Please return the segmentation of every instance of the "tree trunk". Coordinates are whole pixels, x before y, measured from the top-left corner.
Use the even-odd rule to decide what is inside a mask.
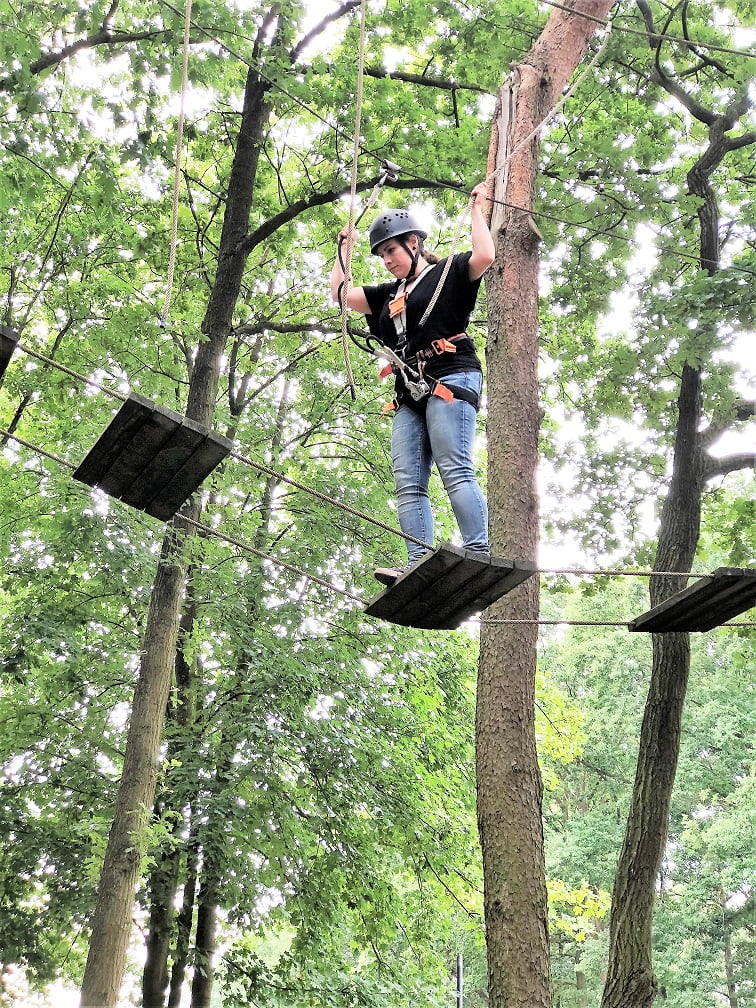
[[[180,876],[181,850],[178,835],[184,825],[180,805],[188,800],[180,795],[170,807],[175,816],[172,827],[173,842],[166,847],[158,859],[149,881],[150,917],[142,985],[142,1008],[163,1008],[169,981],[168,960],[175,916],[174,904]],[[175,665],[175,700],[169,716],[182,731],[178,744],[169,749],[167,756],[168,762],[177,755],[176,749],[183,745],[194,719],[194,676],[192,666],[185,659],[184,641],[191,638],[197,612],[191,572],[188,577],[188,589],[181,619]],[[170,799],[170,794],[164,796],[161,809],[159,802],[157,815],[164,811]]]
[[[209,863],[203,867],[203,877],[199,892],[197,922],[195,944],[196,949],[191,994],[190,1008],[210,1008],[214,974],[214,964],[213,960],[217,943],[216,935],[219,886],[214,865]]]
[[[528,561],[537,559],[539,513],[535,482],[540,411],[537,380],[538,330],[538,234],[531,217],[537,169],[538,142],[532,139],[523,142],[553,107],[597,26],[595,21],[556,9],[523,64],[517,66],[501,91],[493,129],[489,171],[497,170],[492,228],[498,255],[486,278],[488,317],[489,490],[492,552]],[[533,577],[486,612],[481,634],[476,721],[476,769],[478,825],[483,858],[485,915],[490,1005],[494,1008],[546,1008],[551,1002],[545,874],[541,804],[542,788],[535,743],[534,708],[538,605],[538,581]],[[581,0],[569,6],[597,18],[605,16],[612,4],[606,0]],[[513,618],[531,621],[519,624],[492,621]]]
[[[163,853],[150,877],[150,911],[149,928],[146,944],[146,957],[142,985],[142,1008],[163,1008],[169,980],[168,961],[173,919],[173,902],[178,884],[180,861],[179,851],[177,847]]]
[[[143,653],[129,727],[122,777],[99,884],[87,962],[81,991],[81,1008],[116,1008],[119,988],[122,981],[130,930],[133,901],[146,837],[147,812],[154,802],[161,736],[173,666],[187,565],[184,544],[190,530],[178,515],[166,533],[154,585],[146,625]],[[268,85],[258,78],[254,60],[247,75],[242,117],[229,184],[217,271],[202,329],[207,338],[201,342],[191,376],[187,404],[187,417],[212,428],[223,351],[230,331],[233,310],[240,288],[247,254],[239,249],[248,229],[255,175],[269,110],[265,101]],[[195,497],[180,512],[195,520],[200,514]]]
[[[637,767],[624,840],[619,856],[612,899],[609,960],[601,1008],[649,1008],[658,992],[651,959],[653,913],[656,883],[667,838],[669,812],[679,753],[682,716],[690,666],[690,639],[687,633],[652,634],[652,672],[640,735]],[[651,577],[650,604],[656,606],[686,586],[699,540],[701,505],[706,476],[702,413],[702,368],[685,364],[682,370],[671,482],[662,510],[654,570],[676,572],[680,575]],[[726,116],[715,117],[709,128],[709,145],[688,174],[688,192],[699,197],[700,265],[711,274],[717,272],[719,257],[719,216],[716,198],[709,179],[729,151],[738,144],[726,136],[739,109],[744,112],[748,105],[734,103]],[[659,73],[659,78],[679,98],[681,92]],[[710,344],[717,346],[714,333]]]
[[[168,1008],[179,1008],[182,997],[182,990],[190,955],[191,934],[197,885],[198,865],[198,850],[193,819],[193,809],[190,813],[191,828],[187,851],[182,906],[177,916],[176,925],[176,944],[170,984]]]
[[[186,565],[180,531],[174,526],[169,529],[164,541],[148,612],[140,671],[133,702],[121,780],[101,874],[92,926],[92,934],[81,994],[81,1008],[116,1008],[130,934],[133,902],[146,840],[146,829],[155,794],[163,719],[167,703],[176,644]],[[196,516],[198,508],[192,503],[188,510]]]

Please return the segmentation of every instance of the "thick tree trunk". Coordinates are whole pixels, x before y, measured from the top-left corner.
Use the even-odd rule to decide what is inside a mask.
[[[729,1008],[739,1008],[739,1001],[737,987],[734,980],[733,971],[732,940],[732,931],[731,922],[726,915],[726,894],[722,895],[722,910],[724,917],[724,924],[723,943],[725,976],[726,980]]]
[[[492,228],[498,255],[486,278],[488,313],[489,494],[492,550],[498,554],[531,561],[537,558],[539,516],[535,480],[540,411],[537,378],[538,334],[538,234],[528,210],[532,208],[537,170],[537,140],[525,140],[554,106],[596,27],[595,21],[556,9],[525,61],[517,67],[499,95],[499,109],[492,133],[491,170],[497,170]],[[484,897],[490,1004],[493,1008],[546,1008],[551,1002],[545,874],[541,804],[542,788],[535,743],[534,706],[539,582],[534,577],[487,611],[481,633],[476,722],[477,807],[484,875]],[[582,0],[569,6],[597,18],[605,16],[612,4],[606,0]],[[533,621],[519,624],[494,622],[513,618]]]
[[[688,633],[653,634],[653,654],[651,680],[640,733],[638,762],[627,825],[615,878],[610,926],[610,959],[602,1002],[604,1008],[645,1008],[653,1002],[657,989],[651,961],[651,930],[656,881],[666,842],[669,811],[679,752],[682,715],[690,663],[690,646]],[[672,479],[663,510],[655,571],[690,571],[699,533],[703,467],[698,431],[701,414],[701,371],[684,366]],[[675,577],[654,577],[651,581],[651,601],[654,606],[685,586],[688,573]]]
[[[116,1008],[130,935],[133,901],[146,839],[146,829],[155,794],[163,719],[167,703],[178,630],[178,615],[182,600],[186,565],[181,547],[183,537],[176,527],[172,527],[165,537],[149,607],[140,672],[133,701],[122,775],[99,884],[91,938],[81,995],[81,1008]],[[193,504],[189,510],[196,516],[198,509]]]
[[[166,533],[154,585],[147,620],[142,661],[129,726],[123,773],[99,884],[88,957],[81,991],[81,1008],[116,1008],[131,928],[132,907],[145,840],[147,818],[154,801],[162,729],[171,681],[187,565],[184,543],[190,531],[179,515]],[[268,85],[258,78],[256,69],[250,68],[247,78],[241,124],[230,178],[216,277],[202,329],[207,339],[201,342],[191,377],[187,405],[187,416],[206,427],[212,427],[220,375],[221,356],[230,330],[233,309],[240,289],[247,254],[239,250],[248,229],[255,174],[269,110],[265,100]],[[192,499],[181,512],[194,520],[199,516],[199,505]]]

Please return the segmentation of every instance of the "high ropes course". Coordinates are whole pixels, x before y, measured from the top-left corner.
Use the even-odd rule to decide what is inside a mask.
[[[15,352],[19,352],[105,393],[122,404],[110,423],[78,466],[0,427],[0,435],[72,471],[73,478],[161,521],[170,521],[219,463],[228,457],[309,495],[319,502],[341,510],[388,533],[407,539],[407,534],[365,512],[348,505],[235,450],[230,440],[167,408],[132,392],[126,395],[101,384],[23,345],[17,332],[0,325],[0,380]],[[211,525],[180,516],[202,536],[212,536],[241,552],[248,553],[361,605],[368,616],[422,629],[455,629],[532,575],[679,577],[682,572],[623,569],[537,568],[533,563],[493,557],[483,559],[446,543],[436,547],[415,539],[430,552],[386,590],[369,601],[261,550]],[[699,579],[658,606],[630,621],[529,620],[482,618],[485,623],[527,623],[626,628],[631,631],[658,632],[706,631],[719,626],[747,627],[755,623],[727,621],[756,604],[756,569],[722,567],[712,572],[687,575]]]
[[[78,466],[1,428],[0,435],[71,470],[73,478],[163,522],[171,521],[223,459],[230,458],[396,536],[421,544],[428,552],[386,589],[366,603],[365,599],[183,513],[179,518],[202,536],[213,536],[237,550],[251,554],[363,606],[368,616],[422,629],[455,629],[534,575],[574,574],[579,576],[698,577],[697,581],[653,609],[627,622],[563,620],[502,620],[483,616],[480,622],[617,627],[652,633],[706,631],[719,626],[750,626],[755,624],[726,622],[756,604],[756,569],[722,567],[710,573],[694,574],[677,571],[539,569],[530,561],[481,556],[445,543],[436,546],[419,541],[369,514],[349,506],[234,450],[233,442],[178,413],[135,393],[121,394],[21,344],[19,332],[0,325],[0,382],[16,350],[120,401],[120,406],[110,423]],[[177,222],[190,26],[212,38],[205,29],[191,21],[191,1],[185,5],[180,107],[177,126],[170,249],[165,295],[160,321],[164,327],[170,307],[177,248]],[[364,59],[366,1],[361,1],[361,12],[357,95],[350,191],[349,234],[379,194],[386,181],[395,179],[400,167],[382,160],[380,178],[359,217],[355,217]],[[354,385],[348,353],[346,296],[351,279],[352,240],[343,249],[345,282],[340,293],[344,358],[350,391],[354,399]],[[549,114],[550,119],[569,97],[603,50],[606,38],[584,71]],[[522,146],[546,125],[546,119],[517,145]],[[461,233],[461,219],[454,241],[455,249]],[[381,350],[368,346],[367,350],[381,357]],[[179,12],[166,0],[161,0],[169,9]],[[600,21],[607,30],[614,22]]]

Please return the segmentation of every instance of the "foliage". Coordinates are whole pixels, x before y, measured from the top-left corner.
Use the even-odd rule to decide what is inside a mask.
[[[150,863],[178,851],[184,880],[192,850],[217,863],[226,955],[221,980],[227,1002],[293,1003],[277,986],[311,991],[300,1003],[447,1003],[456,951],[463,948],[477,1004],[485,997],[472,779],[473,635],[442,640],[367,622],[345,593],[367,595],[372,565],[402,551],[398,538],[335,505],[340,503],[395,525],[382,401],[371,362],[352,349],[358,398],[346,393],[338,313],[325,297],[324,279],[347,205],[333,197],[349,188],[358,28],[354,3],[302,51],[306,12],[284,3],[279,41],[254,52],[269,6],[195,3],[175,282],[166,326],[160,324],[168,258],[182,20],[167,4],[131,0],[113,9],[114,22],[98,43],[105,4],[25,3],[21,13],[0,0],[1,321],[21,331],[24,344],[117,394],[132,389],[182,411],[213,276],[244,80],[251,65],[270,83],[271,117],[249,227],[250,251],[215,419],[253,464],[231,460],[206,483],[205,518],[219,531],[272,556],[270,561],[209,535],[192,545],[194,616],[181,644],[191,683],[172,697]],[[554,462],[548,532],[640,557],[646,549],[643,508],[664,483],[676,373],[683,355],[708,363],[707,417],[726,417],[749,374],[726,350],[753,323],[750,174],[746,149],[724,165],[716,183],[729,216],[725,269],[707,278],[684,256],[697,207],[678,198],[704,131],[658,99],[644,43],[617,31],[544,138],[538,224],[544,237],[543,394],[548,409],[543,454]],[[162,527],[73,481],[64,465],[7,441],[0,456],[0,702],[2,783],[0,893],[0,962],[23,962],[36,982],[82,973],[88,919],[123,754],[124,733]],[[401,188],[383,194],[387,203],[414,201],[434,218],[432,243],[449,250],[468,189],[483,175],[492,95],[507,67],[527,50],[544,17],[530,2],[392,3],[370,11],[365,104],[358,171],[364,201],[383,156],[402,165]],[[582,962],[594,1001],[604,952],[603,915],[626,804],[648,647],[620,631],[587,629],[543,635],[538,713],[558,976],[572,982],[561,1003],[575,999],[575,956]],[[686,750],[670,843],[671,880],[661,908],[658,954],[669,998],[684,1008],[721,987],[725,938],[729,935],[744,997],[749,938],[734,901],[749,864],[737,841],[745,824],[747,711],[731,700],[746,670],[744,638],[701,648],[701,692],[691,704],[690,740],[724,734],[720,751]],[[17,351],[0,386],[2,426],[72,465],[78,464],[118,405],[106,392]],[[746,479],[711,490],[703,553],[722,563],[752,563],[752,486]],[[579,584],[543,593],[545,617],[620,618],[645,609],[642,587]],[[695,79],[699,98],[726,106],[750,63],[727,57],[727,86],[706,66]],[[733,42],[700,5],[687,5],[697,39]],[[275,932],[294,936],[276,961],[265,960],[263,937]],[[321,500],[254,467],[257,462],[322,494]],[[380,275],[375,261],[358,256],[358,282]],[[452,536],[452,516],[441,506],[439,535]],[[453,88],[417,84],[412,74],[455,83]]]

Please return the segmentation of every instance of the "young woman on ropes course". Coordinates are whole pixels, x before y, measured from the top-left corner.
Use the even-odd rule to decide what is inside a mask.
[[[471,251],[440,260],[422,246],[427,234],[409,210],[388,210],[376,217],[369,230],[370,251],[381,258],[394,279],[383,284],[347,288],[346,305],[365,315],[371,334],[383,349],[375,352],[391,361],[381,374],[395,373],[395,393],[391,448],[401,530],[426,545],[433,541],[433,517],[428,492],[431,464],[435,462],[452,506],[465,550],[489,554],[487,505],[475,474],[472,453],[482,382],[482,366],[466,330],[476,300],[482,276],[495,258],[494,244],[481,207],[489,192],[486,182],[478,184],[471,192]],[[380,568],[374,574],[381,583],[389,585],[427,553],[427,547],[407,539],[408,566]],[[333,300],[340,301],[345,266],[339,253],[330,277]],[[338,235],[340,245],[351,237],[346,227]]]

